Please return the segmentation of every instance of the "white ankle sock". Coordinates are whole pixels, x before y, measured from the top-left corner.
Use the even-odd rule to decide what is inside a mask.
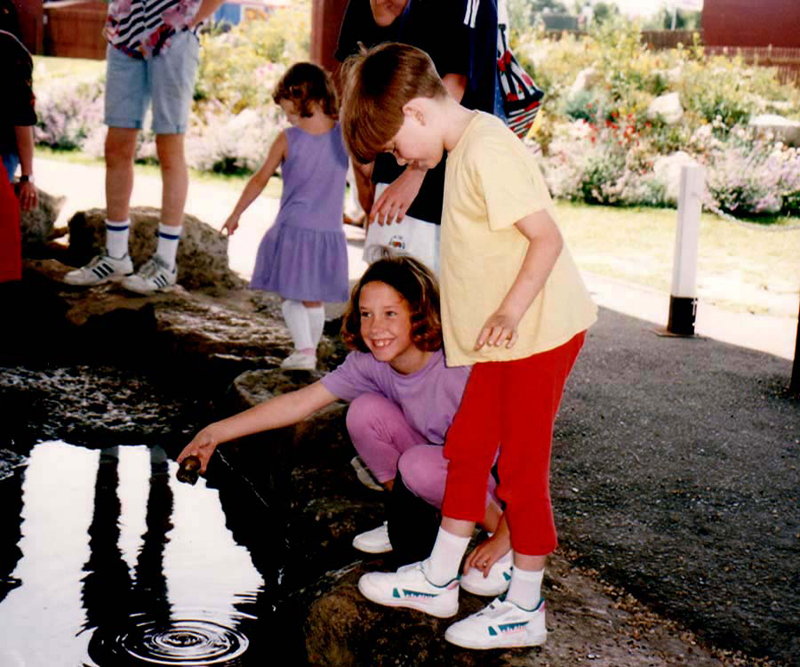
[[[440,526],[431,555],[424,562],[424,569],[429,582],[442,587],[458,576],[460,564],[470,541],[470,537],[461,537],[448,532]]]
[[[128,252],[128,247],[130,224],[130,219],[122,221],[113,221],[105,220],[106,230],[106,252],[108,256],[117,259],[123,258]]]
[[[159,222],[158,240],[156,255],[171,269],[175,267],[178,246],[182,230],[182,226],[169,226]]]
[[[505,600],[512,602],[518,606],[526,610],[532,610],[536,608],[539,603],[541,596],[541,586],[544,574],[544,569],[537,571],[522,570],[515,566],[512,571],[510,586]]]
[[[325,311],[323,306],[319,306],[307,308],[307,310],[310,326],[310,333],[313,347],[317,347],[322,336],[325,320]]]
[[[300,301],[291,300],[287,299],[282,302],[282,310],[285,322],[292,338],[296,350],[312,349],[315,348],[311,335],[311,328],[309,319],[308,310]]]

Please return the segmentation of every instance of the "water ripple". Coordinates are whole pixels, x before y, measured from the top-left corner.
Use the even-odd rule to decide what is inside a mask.
[[[98,629],[90,643],[89,653],[100,666],[122,664],[134,667],[149,665],[172,665],[187,666],[223,665],[233,667],[242,664],[239,659],[248,650],[249,642],[247,637],[235,630],[207,620],[175,619],[165,623],[144,619],[137,621],[131,619],[135,623],[123,631],[104,634]]]

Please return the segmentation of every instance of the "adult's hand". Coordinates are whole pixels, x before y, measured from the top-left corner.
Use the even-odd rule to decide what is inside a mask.
[[[395,221],[400,222],[404,217],[408,209],[418,194],[425,176],[426,170],[409,166],[394,182],[389,185],[375,202],[370,211],[370,222],[377,221],[379,225],[390,224]]]
[[[34,184],[28,181],[20,182],[17,187],[17,195],[19,200],[20,206],[23,211],[29,211],[35,209],[38,205],[38,192]]]

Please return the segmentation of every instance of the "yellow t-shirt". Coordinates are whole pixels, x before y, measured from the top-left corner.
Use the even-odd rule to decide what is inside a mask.
[[[442,321],[447,364],[453,367],[488,361],[507,361],[525,358],[560,346],[597,321],[597,310],[565,245],[545,284],[517,326],[519,337],[513,348],[484,346],[479,352],[474,350],[475,341],[487,319],[500,305],[517,276],[528,248],[528,240],[514,225],[525,216],[545,209],[555,219],[552,201],[538,166],[528,150],[499,118],[478,111],[448,157],[444,191],[441,246]]]

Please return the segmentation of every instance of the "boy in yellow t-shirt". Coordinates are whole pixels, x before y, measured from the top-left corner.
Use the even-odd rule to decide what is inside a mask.
[[[483,517],[487,481],[499,447],[499,496],[507,503],[503,522],[496,533],[467,557],[465,569],[476,568],[491,578],[493,564],[513,547],[514,568],[508,593],[484,610],[448,627],[445,639],[461,646],[478,649],[542,644],[546,638],[544,606],[540,593],[546,557],[557,545],[549,491],[549,468],[553,425],[566,380],[584,340],[586,330],[596,319],[596,311],[552,216],[552,202],[533,157],[500,119],[465,109],[449,96],[425,52],[401,44],[384,44],[348,61],[342,113],[343,133],[354,158],[367,163],[379,152],[392,152],[400,164],[414,163],[419,168],[433,167],[448,151],[442,223],[441,263],[442,319],[447,364],[474,365],[462,402],[445,442],[448,472],[441,527],[430,558],[392,572],[363,575],[358,587],[366,597],[380,604],[418,609],[440,617],[454,616],[458,608],[458,569],[477,521]]]

